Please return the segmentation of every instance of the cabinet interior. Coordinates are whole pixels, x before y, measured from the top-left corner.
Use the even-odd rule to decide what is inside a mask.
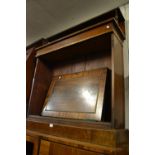
[[[111,89],[110,83],[111,79],[111,34],[109,33],[98,37],[81,42],[72,46],[67,47],[38,57],[36,67],[34,78],[33,88],[31,94],[29,110],[29,115],[36,115],[45,117],[41,115],[43,110],[44,103],[53,77],[67,75],[65,74],[70,74],[72,75],[81,72],[87,72],[92,70],[101,69],[108,69],[108,73],[107,73],[104,96],[104,101],[103,114],[100,121],[110,122],[111,120],[111,97],[110,92],[112,91],[108,91]],[[85,120],[93,121],[93,119],[91,120],[90,118],[90,120],[86,118]]]

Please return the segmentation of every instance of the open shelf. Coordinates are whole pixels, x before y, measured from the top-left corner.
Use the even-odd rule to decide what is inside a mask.
[[[47,54],[38,57],[37,62],[34,78],[33,88],[32,89],[29,107],[29,115],[35,115],[44,117],[45,116],[49,116],[66,118],[75,119],[79,118],[80,119],[95,121],[95,120],[109,122],[111,121],[111,97],[110,93],[111,87],[110,85],[111,81],[111,33],[107,33],[98,37],[86,40],[75,45],[61,49],[61,50],[51,52]],[[66,76],[73,77],[86,73],[84,74],[90,73],[96,70],[96,73],[88,76],[93,79],[97,77],[98,73],[97,72],[98,70],[102,70],[103,68],[107,69],[107,75],[98,75],[103,77],[102,83],[104,83],[100,87],[101,92],[100,96],[105,96],[100,98],[100,105],[96,112],[96,108],[94,112],[88,111],[84,114],[80,113],[80,116],[75,110],[79,109],[74,109],[74,113],[60,112],[62,107],[61,105],[59,110],[57,109],[58,112],[47,112],[43,111],[44,106],[51,83],[52,80],[57,77],[61,77]],[[83,109],[82,104],[78,107]],[[104,107],[101,106],[103,103]],[[81,82],[84,80],[80,80]],[[88,110],[88,106],[86,109]]]
[[[117,34],[115,30],[119,29],[114,19],[109,19],[109,21],[78,32],[65,38],[46,45],[42,47],[37,49],[36,56],[37,59],[31,94],[29,102],[28,115],[42,116],[43,117],[48,116],[60,118],[87,120],[109,123],[114,127],[114,126],[119,128],[124,126],[124,93],[122,93],[124,88],[123,77],[123,70],[122,43]],[[53,94],[49,94],[49,90],[52,84],[52,80],[56,77],[70,76],[94,70],[105,69],[105,67],[108,71],[107,76],[103,81],[104,85],[102,86],[103,100],[99,111],[90,111],[86,107],[87,111],[87,115],[79,115],[79,109],[82,109],[82,107],[78,107],[71,112],[68,107],[70,107],[69,102],[67,107],[62,108],[66,103],[59,105],[54,103],[56,109],[47,110],[47,107],[44,107],[48,98],[48,96]],[[120,87],[118,92],[116,88]],[[58,101],[61,98],[57,97]],[[94,114],[96,112],[96,117]]]

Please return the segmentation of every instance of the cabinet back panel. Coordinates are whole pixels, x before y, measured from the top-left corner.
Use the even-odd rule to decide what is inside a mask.
[[[96,69],[103,68],[107,68],[111,70],[111,55],[109,51],[103,51],[105,52],[94,53],[90,55],[84,56],[82,58],[78,58],[78,59],[66,62],[60,62],[60,63],[53,66],[52,69],[52,75],[54,76],[68,74],[80,72],[85,71]]]

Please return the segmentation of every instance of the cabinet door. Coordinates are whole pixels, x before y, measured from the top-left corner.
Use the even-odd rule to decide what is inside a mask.
[[[60,144],[56,143],[53,143],[53,147],[51,147],[50,150],[50,155],[76,155],[76,148],[65,145]],[[53,148],[53,151],[52,149]]]
[[[76,149],[73,147],[72,147],[65,145],[51,142],[43,140],[41,140],[40,147],[39,155],[76,155]]]
[[[40,144],[40,148],[39,155],[49,155],[50,147],[50,142],[49,141],[41,140]]]
[[[84,150],[69,146],[57,143],[47,141],[43,140],[41,140],[40,147],[39,155],[104,155],[102,154],[93,152]]]
[[[77,155],[102,155],[104,154],[100,154],[98,153],[92,152],[80,149],[77,149],[76,154]]]

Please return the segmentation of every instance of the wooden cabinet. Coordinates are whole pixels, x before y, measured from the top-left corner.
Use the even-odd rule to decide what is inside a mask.
[[[124,20],[119,9],[116,9],[80,25],[47,39],[49,43],[35,49],[36,53],[36,64],[32,88],[30,94],[27,121],[27,135],[33,137],[38,137],[38,154],[43,155],[124,155],[128,155],[128,130],[123,129],[125,124],[124,97],[123,49],[124,31]]]

